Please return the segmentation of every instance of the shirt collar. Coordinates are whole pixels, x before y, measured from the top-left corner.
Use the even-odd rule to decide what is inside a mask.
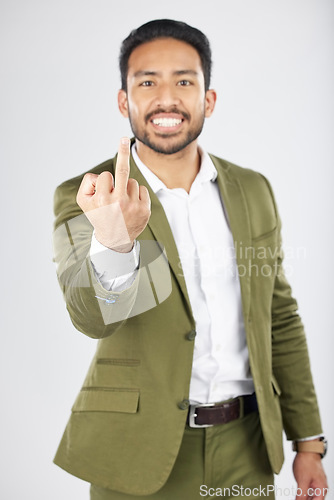
[[[194,181],[197,185],[198,183],[202,184],[210,181],[214,182],[217,177],[217,171],[208,153],[204,151],[200,146],[199,151],[201,158],[201,164],[200,169]],[[168,190],[167,186],[140,160],[136,150],[135,144],[133,144],[131,150],[134,161],[155,194],[161,190]]]

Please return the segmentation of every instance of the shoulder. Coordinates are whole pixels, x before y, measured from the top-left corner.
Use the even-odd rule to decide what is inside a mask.
[[[218,157],[214,155],[210,154],[210,156],[217,170],[218,175],[222,175],[227,182],[235,182],[239,184],[245,193],[246,196],[261,195],[265,197],[265,198],[269,196],[270,200],[273,201],[273,192],[269,181],[264,175],[257,171],[248,168],[242,167],[224,159]]]
[[[236,181],[242,184],[247,185],[248,188],[271,190],[269,182],[265,176],[259,172],[251,169],[240,166],[224,159],[218,157],[214,155],[210,154],[210,156],[216,168],[217,168],[218,174],[221,173],[226,176],[228,180],[232,181]]]

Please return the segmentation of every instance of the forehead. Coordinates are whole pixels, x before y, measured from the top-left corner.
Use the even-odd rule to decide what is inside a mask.
[[[128,66],[128,76],[131,77],[138,71],[163,71],[192,70],[201,73],[202,69],[200,57],[196,49],[191,45],[185,42],[171,38],[163,38],[144,43],[135,48],[129,57]]]

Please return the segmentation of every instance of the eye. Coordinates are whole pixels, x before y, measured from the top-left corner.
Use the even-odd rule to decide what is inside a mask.
[[[153,86],[155,84],[151,81],[145,81],[141,83],[140,86],[147,87]]]
[[[192,83],[188,80],[182,80],[178,82],[178,85],[183,86],[190,86],[191,84]]]

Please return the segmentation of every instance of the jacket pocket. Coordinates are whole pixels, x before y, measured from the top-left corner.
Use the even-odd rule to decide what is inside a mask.
[[[264,240],[272,238],[277,236],[277,226],[275,226],[272,230],[268,231],[265,233],[253,237],[252,240],[255,243],[260,242]]]
[[[138,411],[139,397],[139,390],[135,389],[125,389],[98,387],[84,387],[80,392],[72,408],[72,412],[110,412],[135,413]]]
[[[272,377],[271,381],[274,393],[278,395],[279,397],[281,393],[281,390],[277,381],[274,375],[272,375]]]

